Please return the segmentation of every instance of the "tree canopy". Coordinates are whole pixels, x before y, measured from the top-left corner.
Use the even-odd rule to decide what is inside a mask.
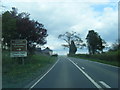
[[[39,44],[43,45],[47,43],[45,42],[47,42],[45,38],[48,36],[47,31],[44,27],[44,25],[40,23],[39,22],[34,20],[30,20],[29,16],[31,15],[29,14],[24,12],[20,13],[18,13],[16,8],[12,8],[12,11],[7,11],[2,14],[2,23],[3,21],[2,25],[3,24],[2,30],[3,46],[6,42],[7,43],[9,48],[10,46],[10,41],[13,39],[26,39],[28,43],[28,48],[30,51],[30,48],[35,47],[35,45]]]
[[[58,38],[63,40],[67,43],[66,44],[62,44],[63,47],[65,47],[69,48],[69,51],[72,51],[70,49],[71,43],[72,41],[75,45],[76,49],[79,48],[81,48],[86,45],[84,44],[82,39],[80,38],[80,34],[78,34],[75,32],[65,32],[64,34],[60,34],[58,37]],[[70,55],[70,52],[69,53]]]
[[[102,44],[105,44],[105,42],[98,34],[98,33],[93,30],[90,30],[87,35],[86,40],[87,38],[87,42],[89,53],[89,54],[93,54],[101,52],[99,51],[103,52],[103,49],[106,47]]]
[[[63,40],[67,43],[66,44],[62,44],[62,46],[69,48],[71,43],[71,41],[75,41],[74,42],[77,48],[81,48],[84,44],[83,45],[83,41],[80,37],[80,34],[78,34],[75,32],[65,32],[64,34],[60,34],[58,37],[58,38]]]

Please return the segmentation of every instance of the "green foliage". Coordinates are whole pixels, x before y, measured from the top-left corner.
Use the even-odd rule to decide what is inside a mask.
[[[10,47],[10,41],[13,39],[26,39],[28,43],[28,49],[30,52],[34,50],[35,45],[39,44],[43,45],[46,44],[46,39],[44,39],[48,36],[47,31],[44,27],[44,25],[36,21],[32,20],[29,19],[29,16],[30,14],[24,12],[20,13],[17,13],[17,12],[16,8],[12,8],[12,11],[7,11],[2,14],[3,18],[2,19],[3,25],[2,29],[3,31],[2,35],[3,33],[2,37],[3,35],[2,39],[3,37],[3,45],[7,43],[8,47]]]
[[[99,51],[103,52],[103,49],[106,47],[102,44],[105,44],[105,41],[102,39],[101,38],[98,34],[98,33],[93,30],[90,30],[88,34],[87,33],[87,38],[86,36],[88,46],[89,54],[94,54],[99,52]]]
[[[120,66],[119,61],[120,54],[120,50],[116,50],[118,51],[112,51],[100,54],[88,55],[90,54],[81,54],[71,55],[74,57],[81,58],[85,59],[99,62],[113,65],[118,66]]]
[[[19,59],[15,58],[10,58],[10,54],[9,51],[3,51],[2,58],[3,56],[2,61],[2,69],[3,79],[2,77],[3,81],[3,87],[10,88],[22,88],[33,80],[37,77],[42,74],[55,62],[57,58],[55,57],[45,56],[37,54],[39,55],[32,55],[26,58],[25,59],[25,65],[23,65],[19,64],[15,61]]]
[[[16,18],[12,17],[10,12],[8,11],[6,12],[2,15],[2,37],[4,38],[3,43],[3,44],[8,43],[9,45],[11,44],[7,42],[10,42],[10,40],[16,38],[17,34],[16,29]]]

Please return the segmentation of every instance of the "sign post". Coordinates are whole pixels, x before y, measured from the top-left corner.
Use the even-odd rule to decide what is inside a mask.
[[[11,55],[10,53],[11,57],[27,57],[27,40],[23,39],[19,39],[21,40],[11,40]]]
[[[23,61],[24,57],[27,57],[27,40],[23,39],[18,39],[20,40],[11,40],[11,49],[10,56],[13,57],[21,57],[22,59],[23,65],[24,63],[24,59]]]

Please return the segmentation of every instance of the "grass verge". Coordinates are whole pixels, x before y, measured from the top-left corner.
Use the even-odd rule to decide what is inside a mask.
[[[111,65],[115,66],[120,67],[119,57],[120,51],[119,49],[118,51],[112,52],[108,52],[101,54],[90,55],[86,54],[79,54],[71,55],[69,56],[74,57],[84,59],[93,61],[102,63]]]
[[[109,61],[97,59],[88,58],[84,57],[72,56],[73,57],[82,59],[87,60],[89,60],[102,63],[111,65],[115,66],[120,67],[120,64],[117,64],[120,62],[114,61]]]
[[[24,87],[33,80],[40,75],[46,71],[57,59],[56,57],[53,57],[41,55],[40,54],[28,56],[29,57],[25,58],[25,64],[23,65],[24,64],[19,64],[18,61],[20,59],[12,58],[11,58],[8,51],[3,51],[2,56],[2,87],[5,88],[22,88]]]

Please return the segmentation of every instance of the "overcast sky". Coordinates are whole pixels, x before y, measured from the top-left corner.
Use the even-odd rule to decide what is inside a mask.
[[[66,32],[67,31],[69,32],[74,31],[80,34],[80,37],[86,42],[85,38],[89,30],[95,30],[108,44],[113,43],[118,39],[118,0],[75,0],[10,0],[3,0],[2,3],[3,6],[5,6],[7,7],[2,9],[5,10],[11,10],[11,7],[15,7],[18,8],[18,12],[26,12],[30,13],[30,18],[38,21],[43,24],[48,31],[49,36],[47,38],[47,44],[44,46],[47,47],[47,46],[50,47],[56,53],[60,54],[64,54],[68,53],[68,49],[65,49],[65,51],[61,45],[61,44],[65,43],[65,42],[57,38],[59,34],[62,34]],[[86,53],[88,52],[85,47],[85,49],[82,50],[78,50],[77,54],[78,53]]]

